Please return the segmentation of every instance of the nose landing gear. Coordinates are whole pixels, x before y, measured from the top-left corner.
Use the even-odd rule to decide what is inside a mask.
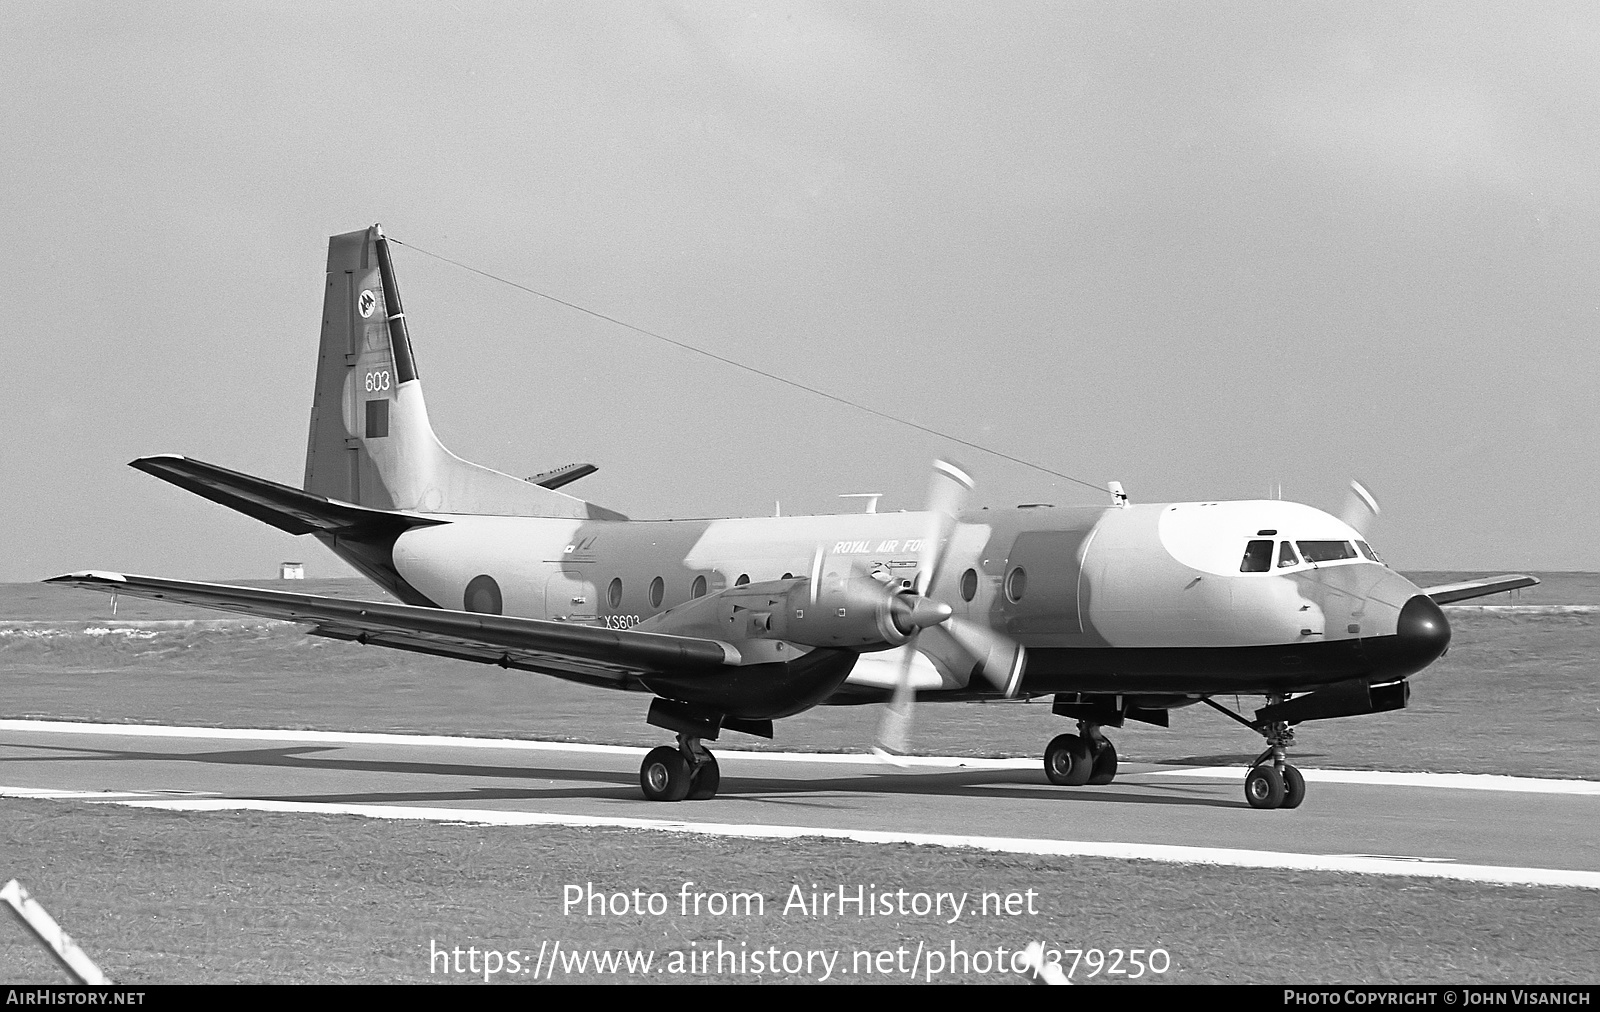
[[[1297,809],[1304,799],[1306,787],[1304,777],[1298,769],[1286,761],[1287,749],[1294,739],[1294,730],[1286,721],[1248,721],[1208,697],[1201,701],[1263,735],[1267,740],[1269,747],[1253,761],[1245,782],[1245,797],[1250,806],[1259,809]],[[1283,703],[1287,696],[1268,696],[1269,705]]]

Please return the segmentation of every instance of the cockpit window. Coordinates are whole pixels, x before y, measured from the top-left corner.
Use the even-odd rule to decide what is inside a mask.
[[[1273,551],[1273,542],[1269,539],[1262,540],[1252,540],[1248,542],[1240,567],[1240,572],[1248,573],[1265,572],[1270,571]]]
[[[1357,541],[1356,544],[1364,556],[1369,559],[1380,564],[1384,564],[1382,559],[1370,545],[1364,541]]]
[[[1277,564],[1278,568],[1292,567],[1299,564],[1299,559],[1290,541],[1282,541],[1279,545],[1279,556]]]
[[[1357,558],[1356,551],[1348,541],[1298,541],[1298,547],[1306,562],[1318,563]]]

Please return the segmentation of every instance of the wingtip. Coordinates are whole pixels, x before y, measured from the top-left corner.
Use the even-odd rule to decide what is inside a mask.
[[[43,580],[42,583],[80,583],[86,581],[92,581],[126,583],[127,579],[125,575],[116,572],[85,570],[60,575]]]
[[[162,461],[183,461],[187,459],[184,455],[175,453],[162,453],[143,456],[129,462],[128,466],[142,470],[148,470],[149,466]]]

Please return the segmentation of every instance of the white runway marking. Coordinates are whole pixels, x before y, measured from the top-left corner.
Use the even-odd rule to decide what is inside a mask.
[[[623,828],[752,839],[824,838],[875,844],[906,844],[974,849],[1041,856],[1088,857],[1236,867],[1426,877],[1510,885],[1556,886],[1600,889],[1600,872],[1458,864],[1438,859],[1359,855],[1318,855],[1253,850],[1107,842],[1070,841],[781,826],[689,822],[669,820],[566,815],[489,810],[200,798],[130,800],[126,794],[107,792],[98,798],[130,807],[192,812],[253,811],[311,814],[341,814],[384,819],[416,819],[463,825]],[[91,800],[94,792],[60,792],[57,796]],[[0,796],[23,793],[17,789],[0,787]]]

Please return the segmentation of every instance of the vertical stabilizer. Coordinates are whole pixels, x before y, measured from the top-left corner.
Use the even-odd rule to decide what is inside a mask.
[[[304,487],[305,491],[361,506],[442,513],[593,518],[619,518],[618,514],[527,481],[462,460],[441,445],[430,424],[387,242],[379,225],[330,238],[321,341],[309,436]]]

